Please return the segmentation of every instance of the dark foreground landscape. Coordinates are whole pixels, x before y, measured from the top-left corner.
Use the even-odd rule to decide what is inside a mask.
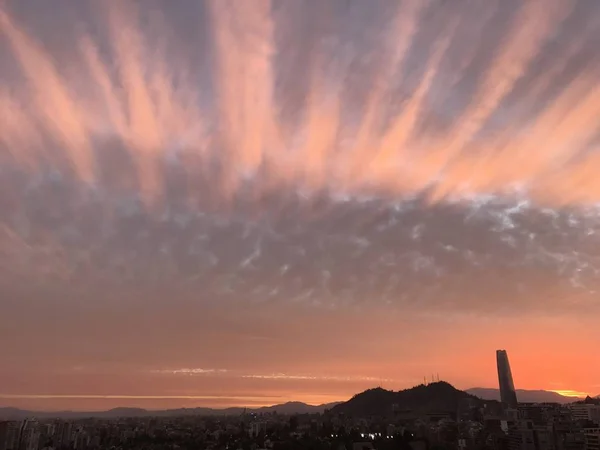
[[[441,381],[397,392],[376,388],[358,394],[346,402],[315,406],[294,402],[258,409],[232,408],[221,410],[201,408],[154,411],[130,408],[119,408],[104,412],[57,412],[33,413],[12,408],[0,408],[0,417],[11,419],[0,422],[0,450],[76,449],[81,450],[116,449],[204,449],[221,450],[230,449],[253,450],[321,449],[350,450],[377,449],[429,450],[436,449],[459,450],[594,450],[593,442],[600,433],[600,399],[588,398],[570,403],[543,391],[524,391],[537,398],[558,399],[556,403],[522,403],[512,411],[496,400],[486,400]],[[487,395],[493,397],[495,390],[488,390]]]

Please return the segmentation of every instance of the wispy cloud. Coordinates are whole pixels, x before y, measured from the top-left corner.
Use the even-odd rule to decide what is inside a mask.
[[[263,397],[241,396],[225,396],[203,395],[137,395],[115,394],[106,395],[90,394],[4,394],[0,393],[0,398],[5,399],[146,399],[151,400],[170,399],[211,400],[228,399],[254,401],[257,400],[276,400],[282,397],[275,396]]]
[[[247,373],[225,369],[186,368],[178,369],[154,369],[149,372],[154,374],[200,376],[223,376],[235,378],[250,379],[275,380],[319,381],[352,382],[395,382],[399,380],[368,376],[353,375],[353,376],[336,375],[300,374],[276,373],[259,374],[253,373]]]
[[[241,375],[242,378],[273,380],[297,380],[320,381],[358,382],[362,381],[367,382],[394,382],[397,380],[383,378],[364,376],[341,376],[319,375],[303,375],[293,374],[276,373],[272,374],[257,374]]]
[[[154,369],[150,371],[151,373],[162,374],[185,375],[212,375],[225,374],[229,372],[228,370],[224,369],[214,369],[192,368],[181,368],[179,369]]]
[[[9,161],[28,174],[9,194],[24,225],[6,224],[13,235],[4,245],[23,255],[7,262],[7,285],[36,274],[37,283],[65,280],[88,280],[134,286],[155,272],[177,289],[191,289],[202,284],[208,297],[240,297],[256,301],[293,299],[298,303],[335,306],[358,303],[364,297],[405,308],[444,297],[449,310],[482,309],[494,302],[468,301],[458,290],[473,273],[505,272],[484,281],[503,297],[532,304],[530,268],[543,266],[559,285],[552,289],[586,293],[585,307],[591,307],[600,261],[587,250],[594,247],[600,186],[589,167],[597,167],[593,140],[600,103],[592,72],[579,68],[569,82],[531,77],[532,65],[545,55],[546,43],[572,10],[559,1],[520,3],[512,19],[502,25],[505,39],[491,49],[483,43],[474,50],[475,37],[458,32],[473,21],[466,8],[447,3],[441,11],[433,2],[409,0],[386,12],[386,21],[364,21],[364,39],[383,43],[377,62],[360,74],[366,93],[366,110],[350,121],[345,106],[354,100],[352,90],[343,88],[360,60],[361,37],[347,42],[332,31],[331,41],[304,49],[304,30],[283,38],[280,21],[290,19],[285,6],[276,15],[263,0],[252,7],[213,0],[202,4],[211,22],[205,57],[215,55],[208,71],[192,65],[184,47],[176,46],[176,30],[168,29],[168,11],[154,11],[168,32],[157,34],[137,21],[138,11],[107,4],[108,43],[80,33],[85,27],[66,27],[62,32],[79,45],[62,49],[77,63],[75,72],[60,70],[51,47],[41,45],[35,28],[19,23],[5,7],[0,8],[0,30],[9,40],[8,52],[19,64],[28,89],[16,91],[6,77],[0,78],[0,117],[6,118]],[[303,113],[292,127],[281,113],[290,92],[277,92],[279,76],[287,72],[296,81],[295,71],[279,66],[289,40],[310,55]],[[537,97],[526,102],[548,104],[527,123],[509,121],[513,94],[526,81]],[[454,95],[444,81],[474,78],[473,96],[464,92],[453,122],[440,105]],[[406,75],[413,54],[423,54],[420,82]],[[49,172],[40,148],[53,146],[53,170]],[[353,16],[322,16],[324,29]],[[576,42],[585,42],[596,28],[587,23]],[[240,214],[223,206],[235,197],[243,206]],[[557,91],[554,103],[541,97],[553,86]],[[465,58],[455,67],[447,56],[457,52]],[[491,59],[485,68],[474,67],[482,55]],[[573,51],[557,53],[567,67]],[[199,77],[213,87],[204,92],[196,81]],[[258,227],[252,218],[259,215],[269,224]],[[571,237],[570,250],[556,243]],[[308,15],[323,11],[302,5]],[[14,247],[37,243],[25,252]],[[442,232],[438,223],[455,224]],[[473,28],[474,35],[485,33],[482,26]],[[211,96],[212,109],[200,100]],[[436,29],[446,18],[452,26]],[[510,123],[499,128],[497,116]],[[206,213],[215,205],[219,216]],[[274,267],[287,267],[277,277]],[[388,103],[403,105],[397,112]]]
[[[494,55],[475,86],[472,100],[461,110],[451,113],[459,119],[436,133],[439,139],[425,133],[421,123],[443,122],[449,113],[433,106],[448,99],[431,98],[443,90],[444,79],[462,79],[475,69],[471,35],[467,44],[463,35],[444,27],[434,32],[438,19],[457,24],[456,28],[471,27],[468,8],[448,3],[441,11],[432,2],[407,0],[382,23],[364,21],[365,35],[377,42],[385,41],[381,63],[370,65],[371,70],[361,74],[368,89],[366,111],[356,123],[346,123],[345,105],[353,100],[344,85],[359,61],[360,38],[347,42],[336,35],[328,45],[341,48],[331,71],[322,46],[309,49],[314,64],[307,68],[309,84],[305,120],[300,121],[287,140],[282,138],[286,120],[279,112],[285,100],[276,94],[279,69],[294,72],[278,65],[278,55],[288,50],[280,48],[277,21],[283,13],[273,14],[266,0],[251,5],[206,1],[206,14],[213,24],[208,42],[214,59],[207,76],[212,78],[214,109],[201,107],[201,92],[185,51],[166,38],[159,38],[135,20],[139,10],[107,4],[110,57],[99,53],[104,44],[80,33],[81,27],[63,31],[74,35],[73,59],[79,64],[76,77],[59,69],[52,54],[5,9],[0,9],[0,29],[6,37],[30,89],[31,98],[15,99],[29,107],[11,116],[9,143],[25,147],[45,141],[35,132],[30,143],[24,141],[33,122],[63,149],[63,155],[81,179],[91,183],[102,172],[96,146],[102,136],[110,135],[123,146],[134,167],[133,175],[142,194],[164,199],[167,188],[161,160],[176,155],[186,157],[185,172],[194,176],[193,158],[202,165],[215,160],[222,162],[215,186],[225,198],[243,191],[249,180],[257,191],[270,190],[284,184],[315,192],[324,189],[360,197],[370,185],[376,193],[413,194],[436,184],[434,198],[444,200],[446,196],[510,191],[510,183],[520,181],[534,188],[541,183],[548,190],[542,200],[559,203],[571,182],[589,183],[590,195],[596,201],[600,193],[597,182],[578,175],[581,164],[565,168],[558,178],[546,170],[558,156],[562,162],[586,153],[593,144],[594,121],[600,104],[594,89],[579,102],[587,84],[593,85],[593,73],[582,73],[570,83],[562,83],[561,102],[548,106],[547,111],[531,118],[529,129],[522,122],[486,134],[499,114],[504,114],[510,95],[527,80],[529,93],[547,94],[548,78],[528,79],[533,63],[545,55],[547,42],[572,11],[566,2],[537,0],[521,4],[504,31],[505,39],[492,52],[482,44],[477,53]],[[413,62],[408,56],[417,49],[424,50],[424,74],[416,87],[398,77]],[[409,92],[400,111],[390,112],[386,99],[399,89],[397,84]],[[522,133],[527,130],[552,148],[540,154]],[[513,160],[523,153],[536,153],[507,180]],[[466,63],[452,66],[447,57],[468,45]],[[483,168],[474,180],[465,183],[464,166]],[[0,111],[16,102],[7,96],[11,86],[0,85],[4,97]],[[155,11],[162,28],[169,26],[166,11]],[[577,42],[590,36],[594,30],[584,26]],[[415,30],[427,30],[430,39],[424,44]],[[351,152],[339,151],[347,145],[348,136],[352,138]],[[430,8],[438,9],[435,20],[425,13]],[[397,177],[400,167],[410,167],[403,177]],[[18,163],[26,164],[19,152],[13,151]],[[86,84],[87,98],[76,89]],[[560,58],[573,57],[572,52],[560,52]],[[297,36],[299,48],[305,36]],[[336,20],[353,20],[343,15]],[[575,197],[570,202],[585,201]]]

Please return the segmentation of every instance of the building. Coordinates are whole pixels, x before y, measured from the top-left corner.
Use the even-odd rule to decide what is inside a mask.
[[[78,431],[75,437],[74,446],[75,450],[84,450],[89,446],[90,440],[89,436],[85,431],[81,430],[79,431]]]
[[[589,421],[594,423],[600,425],[600,405],[588,404],[570,404],[569,408],[571,412],[573,420],[578,420]]]
[[[557,450],[584,450],[585,444],[585,437],[580,427],[571,421],[570,417],[565,416],[561,416],[554,419],[552,423],[553,427]]]
[[[17,450],[19,445],[19,441],[21,432],[22,423],[17,421],[4,421],[0,423],[0,450]]]
[[[501,402],[506,406],[510,408],[517,409],[518,403],[510,366],[506,350],[497,350],[496,357],[497,355],[497,366],[499,382],[499,386],[501,398]]]
[[[267,423],[265,422],[254,422],[250,424],[250,428],[248,432],[250,437],[256,437],[260,435],[261,433],[265,433],[267,428]]]
[[[27,420],[23,425],[21,435],[21,441],[20,439],[21,446],[20,450],[38,450],[40,437],[40,428],[39,423],[35,420]]]
[[[600,428],[584,428],[585,444],[585,450],[600,450]]]
[[[509,441],[508,446],[510,450],[537,450],[534,438],[534,432],[531,424],[526,421],[512,421],[507,423],[508,427],[507,433]]]
[[[55,441],[57,447],[64,446],[71,446],[72,440],[72,429],[73,425],[69,422],[62,421],[57,424],[55,435]]]
[[[521,419],[514,422],[508,422],[508,428],[509,450],[556,450],[556,445],[553,430],[551,425],[541,424],[535,424],[534,421]]]

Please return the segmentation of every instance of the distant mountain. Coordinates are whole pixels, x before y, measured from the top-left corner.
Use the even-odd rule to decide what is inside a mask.
[[[460,404],[465,400],[470,400],[476,404],[484,401],[466,392],[457,389],[448,383],[442,381],[424,385],[420,385],[413,388],[395,392],[379,388],[368,390],[356,395],[348,401],[335,406],[332,410],[333,413],[344,413],[350,415],[384,415],[396,410],[408,410],[420,412],[456,412]]]
[[[240,415],[245,412],[261,414],[274,413],[285,415],[300,414],[314,414],[321,413],[339,404],[338,402],[319,405],[310,405],[300,402],[288,402],[288,403],[252,409],[252,408],[235,407],[223,409],[201,408],[184,408],[164,410],[149,410],[138,408],[131,408],[121,407],[105,411],[91,412],[71,411],[43,412],[29,411],[8,407],[0,408],[0,420],[19,420],[31,417],[76,419],[90,417],[100,418],[139,417],[163,417],[196,415],[213,416]]]
[[[289,402],[283,404],[259,408],[252,411],[259,413],[274,413],[287,415],[292,414],[312,414],[321,413],[328,409],[330,409],[342,402],[337,402],[319,405],[310,405],[300,402]]]
[[[46,418],[55,418],[73,419],[89,417],[105,418],[128,417],[135,417],[151,415],[151,412],[140,408],[117,408],[106,411],[89,412],[71,411],[60,411],[54,412],[21,410],[21,409],[9,407],[0,408],[0,420],[19,420],[31,417]]]
[[[542,390],[516,390],[518,401],[524,403],[551,403],[568,404],[582,399],[575,397],[569,397],[561,395],[555,392]],[[493,400],[500,401],[500,393],[498,389],[490,388],[472,388],[465,391],[484,400]]]

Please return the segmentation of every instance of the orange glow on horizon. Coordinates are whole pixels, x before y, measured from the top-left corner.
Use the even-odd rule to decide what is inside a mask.
[[[566,397],[570,397],[581,398],[586,397],[590,395],[588,392],[583,392],[571,390],[551,390],[551,392],[554,392]]]

